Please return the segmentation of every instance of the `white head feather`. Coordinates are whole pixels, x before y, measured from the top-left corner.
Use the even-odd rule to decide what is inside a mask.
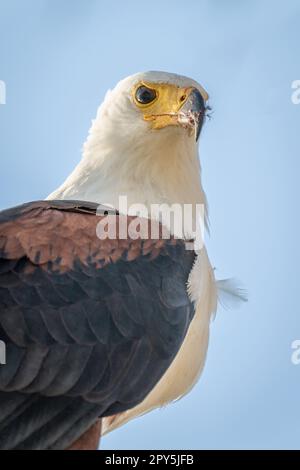
[[[204,98],[208,98],[206,93],[198,83],[189,78],[164,72],[147,72],[133,75],[119,82],[115,88],[107,93],[103,102],[98,110],[96,118],[93,122],[87,140],[84,145],[82,159],[73,172],[59,188],[48,196],[48,199],[75,199],[110,204],[118,208],[119,194],[127,194],[128,204],[140,203],[147,206],[151,204],[174,203],[206,204],[206,198],[201,183],[197,144],[194,139],[189,137],[185,129],[175,126],[165,128],[158,131],[150,128],[149,123],[145,121],[139,109],[134,105],[131,94],[132,87],[141,80],[156,83],[167,83],[182,87],[196,87]]]

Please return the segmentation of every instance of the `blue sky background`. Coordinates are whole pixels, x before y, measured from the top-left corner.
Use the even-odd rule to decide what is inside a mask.
[[[134,1],[66,0],[0,0],[0,77],[7,85],[7,105],[0,105],[0,208],[27,201],[44,198],[65,179],[80,158],[81,147],[97,108],[107,90],[123,77],[142,70],[164,70],[194,77],[208,90],[214,112],[212,120],[207,122],[202,135],[200,152],[203,169],[203,180],[210,206],[211,236],[207,242],[210,256],[219,277],[235,276],[242,280],[249,292],[249,302],[238,310],[219,310],[211,329],[211,339],[206,367],[200,382],[187,397],[163,410],[156,411],[132,422],[102,440],[102,449],[164,448],[175,449],[300,448],[300,367],[291,363],[291,342],[300,338],[299,291],[299,193],[300,105],[291,104],[291,82],[300,78],[300,5],[299,1],[237,0]]]

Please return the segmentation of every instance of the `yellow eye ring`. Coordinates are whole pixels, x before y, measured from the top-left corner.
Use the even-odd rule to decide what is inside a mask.
[[[134,94],[134,99],[135,103],[139,106],[146,107],[152,104],[157,100],[158,96],[158,92],[154,89],[149,87],[142,83],[135,89]]]

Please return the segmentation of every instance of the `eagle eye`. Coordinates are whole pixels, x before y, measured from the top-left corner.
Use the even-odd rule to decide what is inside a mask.
[[[157,95],[155,90],[142,85],[143,86],[138,87],[136,91],[135,97],[138,103],[144,104],[148,104],[155,100],[155,99]]]

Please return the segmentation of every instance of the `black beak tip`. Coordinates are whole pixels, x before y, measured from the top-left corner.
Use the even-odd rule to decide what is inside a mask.
[[[195,137],[197,143],[200,135],[204,120],[205,112],[205,102],[203,97],[198,89],[194,88],[191,92],[186,101],[181,109],[182,112],[185,112],[193,117],[194,124],[195,128]]]

